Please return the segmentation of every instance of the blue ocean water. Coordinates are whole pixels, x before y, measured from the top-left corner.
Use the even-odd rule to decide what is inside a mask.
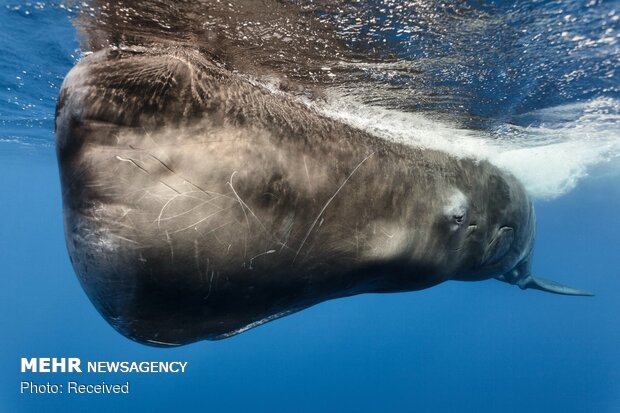
[[[430,94],[423,95],[424,112],[464,109],[486,133],[447,143],[464,148],[476,141],[474,151],[485,151],[519,175],[534,194],[539,224],[533,273],[597,293],[593,298],[564,297],[519,289],[493,280],[475,283],[449,282],[428,290],[412,293],[359,296],[327,302],[223,341],[198,343],[174,349],[151,348],[126,340],[102,320],[81,289],[71,267],[64,243],[60,189],[53,142],[54,103],[64,76],[81,55],[70,19],[76,12],[58,2],[24,2],[2,0],[0,6],[0,274],[5,282],[0,291],[0,320],[3,332],[0,356],[0,412],[192,410],[208,411],[505,412],[620,412],[620,195],[618,153],[618,21],[615,17],[619,2],[528,2],[496,4],[492,11],[506,17],[502,24],[531,31],[512,42],[508,52],[480,46],[478,60],[455,65],[431,59],[429,73],[443,73],[445,78],[471,75],[476,69],[493,70],[497,58],[519,61],[513,48],[524,47],[534,54],[502,84],[500,72],[466,82],[466,99],[432,76],[421,88],[443,87],[446,98],[437,103]],[[40,375],[19,373],[20,357],[79,357],[84,360],[180,360],[189,362],[184,375]],[[18,392],[21,380],[60,382],[77,379],[86,383],[131,381],[130,395],[31,395]],[[460,38],[455,34],[442,46],[422,36],[420,50],[402,49],[407,58],[426,59],[438,56]],[[442,123],[431,119],[431,139],[443,142]],[[571,28],[548,31],[555,16]],[[488,13],[488,5],[471,2],[468,7]],[[538,17],[548,18],[533,25],[524,21]],[[370,76],[390,75],[374,67]],[[551,73],[547,77],[535,78],[546,69]],[[399,2],[375,2],[386,7]],[[522,44],[534,42],[532,50]]]

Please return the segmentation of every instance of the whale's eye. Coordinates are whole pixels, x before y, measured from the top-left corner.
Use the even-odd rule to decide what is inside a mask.
[[[467,222],[468,218],[469,200],[458,188],[452,188],[445,200],[445,203],[443,207],[443,222],[448,225],[449,231],[459,232],[460,228]]]

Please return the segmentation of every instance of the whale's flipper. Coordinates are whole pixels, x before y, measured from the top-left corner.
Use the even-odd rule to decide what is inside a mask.
[[[520,288],[525,289],[530,288],[557,294],[579,296],[594,296],[594,294],[590,292],[566,286],[551,280],[529,276],[517,284]]]
[[[594,296],[594,294],[590,292],[566,286],[551,280],[535,277],[528,274],[524,276],[520,275],[518,270],[513,270],[512,272],[495,277],[498,280],[519,286],[522,289],[535,289],[556,294],[578,296]]]

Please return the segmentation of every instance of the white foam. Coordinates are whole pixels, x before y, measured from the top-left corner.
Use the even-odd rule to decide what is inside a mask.
[[[365,105],[349,97],[343,97],[334,92],[329,95],[328,104],[318,108],[326,115],[388,139],[416,146],[444,151],[459,157],[470,157],[488,160],[496,165],[509,171],[519,178],[532,196],[538,198],[555,198],[573,189],[592,167],[620,157],[620,102],[613,99],[594,99],[584,103],[559,106],[521,115],[519,117],[539,126],[521,127],[506,125],[496,131],[479,131],[464,129],[421,115]]]

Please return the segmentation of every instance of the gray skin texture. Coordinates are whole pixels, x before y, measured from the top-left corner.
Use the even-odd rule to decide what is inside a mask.
[[[484,161],[458,159],[438,151],[420,149],[379,139],[363,131],[322,116],[283,93],[272,93],[221,67],[194,51],[181,49],[132,47],[124,49],[102,49],[83,59],[66,77],[59,97],[56,116],[56,140],[62,187],[66,238],[71,260],[84,290],[102,316],[119,332],[135,341],[155,345],[178,345],[204,339],[221,339],[326,300],[358,294],[421,290],[449,280],[477,281],[495,277],[515,284],[528,275],[535,228],[534,210],[521,184],[512,176]]]

